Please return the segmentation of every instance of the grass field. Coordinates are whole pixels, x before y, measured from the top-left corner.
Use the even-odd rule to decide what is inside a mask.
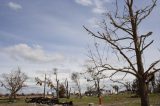
[[[112,95],[106,96],[102,98],[103,104],[103,106],[140,106],[140,98],[131,98],[131,95],[125,94],[121,95],[123,94],[118,94],[120,95]],[[88,103],[92,103],[96,104],[96,106],[98,106],[97,103],[98,105],[98,98],[96,97],[83,97],[82,99],[74,98],[69,99],[71,100],[61,99],[62,102],[64,102],[72,100],[75,105],[78,106],[88,106]],[[150,97],[150,104],[153,106],[160,106],[160,94],[151,94]]]
[[[125,94],[120,94],[118,95],[111,95],[103,97],[102,102],[103,102],[103,106],[140,106],[140,98],[131,98],[131,95]],[[99,106],[97,105],[98,103],[98,98],[96,97],[88,97],[84,96],[82,99],[78,99],[80,98],[73,97],[69,99],[60,99],[61,102],[73,101],[74,105],[77,106],[88,106],[88,103],[93,103],[96,105],[94,106]],[[9,103],[7,99],[5,98],[0,98],[0,106],[43,106],[45,105],[41,105],[29,104],[25,103],[24,98],[25,97],[21,98],[20,98],[15,101],[15,103]],[[150,97],[150,102],[151,106],[160,106],[160,94],[151,94]]]

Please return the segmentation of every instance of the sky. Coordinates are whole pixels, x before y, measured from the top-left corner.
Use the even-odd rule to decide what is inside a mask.
[[[39,77],[43,78],[44,73],[52,72],[54,68],[57,68],[59,77],[63,82],[65,78],[70,78],[70,74],[73,72],[82,72],[84,69],[84,65],[87,59],[87,49],[88,45],[92,44],[92,39],[84,29],[83,26],[84,25],[92,29],[98,29],[97,23],[103,18],[102,13],[113,9],[113,0],[0,0],[0,60],[0,74],[9,72],[17,69],[17,66],[31,78],[26,82],[33,87],[35,87],[34,77],[40,76]],[[160,38],[159,32],[160,24],[160,11],[159,3],[158,1],[157,6],[149,18],[144,22],[142,27],[140,28],[141,32],[153,31],[153,39],[155,39],[155,43],[153,44],[153,48],[148,52],[146,56],[155,59],[159,56],[157,50]],[[144,1],[137,1],[137,5],[144,6]],[[119,2],[120,6],[123,3]],[[146,60],[150,61],[148,57]],[[48,77],[52,77],[49,74]]]

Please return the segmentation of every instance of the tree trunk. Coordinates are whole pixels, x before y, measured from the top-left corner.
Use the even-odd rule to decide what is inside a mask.
[[[98,97],[102,96],[101,95],[100,86],[100,82],[101,81],[97,80],[97,89]]]
[[[43,96],[45,99],[46,91],[46,73],[45,75],[44,86],[44,91]]]
[[[11,101],[11,102],[15,99],[15,95],[12,91],[9,97],[9,101]]]
[[[82,99],[82,95],[80,91],[80,99]]]
[[[13,100],[13,96],[12,93],[9,97],[9,101],[12,101]]]
[[[78,86],[80,99],[82,99],[82,97],[80,85]]]
[[[138,80],[140,81],[139,84],[139,89],[141,101],[141,106],[149,106],[149,99],[148,92],[147,85],[144,80]]]
[[[59,99],[59,80],[57,80],[57,88],[56,92],[57,96],[57,99]],[[57,78],[56,77],[56,79],[57,79]]]
[[[14,93],[14,99],[16,99],[16,93]]]

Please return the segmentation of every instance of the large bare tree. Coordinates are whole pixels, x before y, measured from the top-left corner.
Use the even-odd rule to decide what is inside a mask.
[[[104,31],[96,33],[95,33],[84,26],[84,27],[89,33],[90,34],[96,38],[97,38],[106,42],[106,45],[110,47],[115,52],[118,57],[121,56],[127,62],[122,66],[116,66],[112,64],[103,63],[96,67],[101,67],[105,70],[112,71],[114,71],[113,75],[119,72],[123,72],[127,74],[131,74],[137,78],[139,83],[139,87],[141,100],[141,106],[149,106],[149,99],[148,92],[147,83],[149,80],[154,74],[155,73],[160,70],[160,69],[156,68],[156,66],[160,61],[160,60],[154,61],[151,65],[146,68],[144,67],[144,63],[143,58],[145,51],[153,42],[153,40],[148,41],[153,32],[149,32],[141,35],[138,29],[142,26],[141,24],[151,13],[156,5],[157,0],[152,0],[146,1],[147,3],[150,1],[150,4],[145,7],[141,7],[140,10],[135,4],[136,0],[124,0],[124,8],[122,12],[120,8],[119,10],[119,3],[117,2],[123,2],[117,0],[115,3],[116,11],[114,12],[109,12],[105,14],[107,20],[103,21],[101,26],[104,30]]]
[[[2,74],[2,80],[0,81],[2,86],[7,90],[10,92],[10,96],[9,99],[12,100],[16,98],[16,93],[22,89],[22,88],[26,86],[25,83],[25,82],[28,78],[26,74],[21,71],[19,67],[18,70],[14,71],[10,72],[12,73],[6,74]]]

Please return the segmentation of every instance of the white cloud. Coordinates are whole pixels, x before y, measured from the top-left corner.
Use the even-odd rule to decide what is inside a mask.
[[[94,0],[95,7],[91,10],[95,13],[99,13],[100,14],[105,12],[106,11],[105,8],[104,4],[109,1],[103,0],[99,1],[101,0]]]
[[[100,14],[106,12],[107,8],[106,8],[105,4],[110,2],[110,0],[94,0],[95,8],[94,8],[91,10],[95,13],[99,13]]]
[[[3,51],[9,55],[10,57],[11,55],[11,58],[18,60],[25,60],[33,62],[55,62],[60,61],[64,59],[63,55],[57,53],[55,54],[56,53],[53,54],[45,52],[41,46],[37,45],[35,45],[31,47],[26,44],[20,44],[12,46],[11,46],[4,48],[3,47]]]
[[[92,10],[95,14],[96,13],[100,14],[105,12],[105,9],[101,8],[95,8]]]
[[[76,3],[86,6],[92,5],[93,4],[92,0],[75,0]]]
[[[97,13],[100,14],[105,12],[106,10],[105,6],[104,5],[109,2],[111,1],[109,0],[75,0],[75,2],[84,6],[91,6],[92,10],[93,13]]]
[[[14,2],[9,2],[8,5],[8,7],[14,10],[18,10],[23,8],[22,7],[21,5]]]

